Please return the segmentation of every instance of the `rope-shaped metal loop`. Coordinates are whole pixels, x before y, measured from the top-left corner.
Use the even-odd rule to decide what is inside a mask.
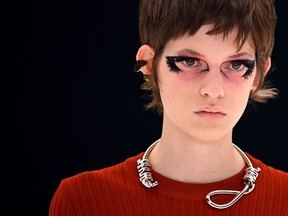
[[[209,205],[215,208],[220,209],[224,209],[229,207],[236,203],[244,194],[248,194],[249,193],[254,189],[256,180],[258,176],[258,172],[262,169],[258,168],[256,169],[253,167],[249,167],[245,169],[245,173],[244,178],[243,176],[245,186],[244,187],[242,191],[228,190],[216,190],[211,192],[207,194],[206,199]],[[235,195],[235,197],[228,203],[224,204],[220,204],[214,203],[211,199],[212,195],[213,197],[215,195]]]
[[[258,176],[258,172],[259,172],[262,170],[258,167],[257,169],[253,167],[249,167],[245,170],[245,174],[243,178],[244,182],[245,185],[249,185],[249,187],[245,193],[246,194],[250,193],[253,189],[254,189],[256,180]]]
[[[258,167],[259,168],[254,168],[251,162],[244,152],[237,146],[234,143],[233,145],[238,151],[241,155],[249,167],[245,169],[245,174],[243,178],[244,183],[244,187],[242,191],[232,190],[215,190],[211,192],[206,195],[206,200],[210,206],[211,206],[218,209],[224,209],[229,207],[236,203],[242,196],[251,192],[255,187],[255,183],[258,176],[258,173],[262,170]],[[137,168],[139,173],[140,181],[145,187],[150,188],[154,187],[158,185],[158,182],[153,180],[150,164],[148,160],[148,156],[159,140],[157,140],[151,145],[149,147],[145,152],[142,158],[142,159],[137,160]],[[235,195],[235,197],[229,202],[225,204],[220,204],[214,203],[211,199],[211,197],[217,195]]]
[[[140,181],[145,187],[150,188],[154,187],[158,185],[158,183],[156,180],[154,183],[151,171],[150,164],[148,160],[148,156],[159,140],[157,140],[151,145],[149,147],[145,152],[142,159],[138,159],[137,162],[137,167],[140,179]]]
[[[137,167],[139,174],[140,180],[145,187],[150,188],[155,186],[159,184],[158,183],[157,181],[153,182],[153,178],[151,172],[150,165],[148,161],[148,159],[141,159],[137,160],[138,167],[137,165]]]

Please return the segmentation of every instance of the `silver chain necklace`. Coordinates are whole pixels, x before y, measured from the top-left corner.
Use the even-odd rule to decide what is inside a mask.
[[[251,162],[244,152],[237,146],[234,144],[232,144],[241,155],[249,167],[245,169],[245,174],[243,178],[244,182],[244,187],[242,191],[232,190],[216,190],[211,192],[206,195],[206,200],[209,205],[215,208],[219,209],[223,209],[227,208],[231,206],[239,200],[242,196],[251,192],[255,187],[255,183],[258,176],[258,172],[260,172],[260,168],[254,168]],[[148,160],[148,157],[153,148],[154,148],[160,139],[156,141],[152,145],[151,144],[145,152],[142,158],[137,160],[137,167],[139,174],[139,179],[142,184],[147,188],[152,188],[158,185],[158,182],[153,180],[151,170],[151,166]],[[229,202],[225,204],[220,204],[214,203],[210,198],[215,195],[235,195],[235,197]]]

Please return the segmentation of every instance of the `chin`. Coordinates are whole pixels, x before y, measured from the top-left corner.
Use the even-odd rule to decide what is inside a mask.
[[[225,139],[230,137],[232,140],[232,130],[220,128],[215,128],[213,129],[205,129],[201,130],[201,129],[191,131],[189,134],[190,137],[192,137],[197,140],[207,142],[214,142],[220,140]]]

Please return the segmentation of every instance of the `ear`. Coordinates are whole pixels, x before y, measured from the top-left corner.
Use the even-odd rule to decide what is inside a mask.
[[[271,59],[269,56],[265,61],[265,63],[264,68],[265,72],[264,76],[266,76],[267,72],[270,70],[271,66]]]
[[[271,67],[271,58],[269,57],[265,60],[264,71],[264,76],[262,77],[265,77],[270,69]],[[253,84],[252,90],[256,90],[257,87],[259,82],[259,78],[260,77],[256,76]]]
[[[144,74],[150,74],[152,73],[152,69],[153,59],[155,53],[153,48],[151,46],[147,45],[142,45],[138,50],[137,54],[136,55],[136,61],[143,60],[147,62],[147,64],[143,65],[140,69],[140,71]]]

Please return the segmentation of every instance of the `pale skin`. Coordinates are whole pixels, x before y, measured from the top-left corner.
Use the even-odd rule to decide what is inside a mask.
[[[241,117],[247,105],[250,91],[255,88],[255,80],[257,72],[256,67],[247,78],[235,75],[238,71],[229,70],[228,75],[221,72],[223,65],[235,60],[255,60],[255,49],[249,39],[244,44],[240,51],[235,43],[236,28],[224,40],[222,35],[207,35],[206,33],[211,26],[203,25],[194,36],[184,36],[176,40],[172,40],[167,43],[157,69],[160,93],[163,104],[163,123],[161,139],[149,156],[149,160],[153,169],[162,175],[178,181],[190,183],[209,183],[225,179],[234,175],[241,171],[245,165],[244,160],[232,145],[232,129]],[[209,69],[200,73],[195,73],[195,65],[186,65],[178,61],[177,65],[182,70],[178,73],[172,72],[166,62],[166,56],[181,56],[197,58],[208,65]],[[143,45],[139,49],[136,56],[136,60],[145,60],[149,63],[142,67],[141,71],[146,74],[151,74],[151,67],[153,60],[154,52],[153,48],[147,45]],[[266,73],[269,69],[271,64],[270,58],[267,58],[265,66]]]

